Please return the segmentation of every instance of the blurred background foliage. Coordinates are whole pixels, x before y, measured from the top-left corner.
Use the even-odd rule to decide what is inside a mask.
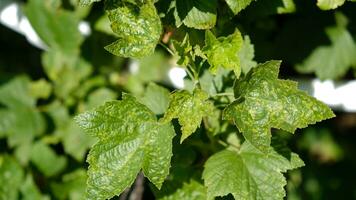
[[[167,75],[175,61],[158,45],[155,54],[140,60],[133,60],[116,57],[103,50],[104,46],[115,40],[115,36],[111,31],[101,2],[85,8],[77,6],[78,0],[30,0],[18,2],[23,4],[22,10],[26,15],[35,30],[45,44],[45,50],[41,50],[29,44],[23,36],[0,24],[0,200],[25,199],[82,199],[85,193],[86,173],[86,153],[95,140],[82,132],[72,120],[75,115],[99,105],[106,101],[120,98],[123,92],[130,92],[143,101],[150,102],[156,114],[167,102],[168,93],[150,81],[174,90],[174,86]],[[283,7],[282,1],[274,0],[258,0],[235,17],[224,4],[219,4],[218,13],[225,13],[217,19],[216,32],[220,35],[230,34],[237,25],[243,34],[248,34],[254,47],[255,59],[258,62],[274,59],[282,59],[281,76],[285,78],[311,78],[316,76],[322,79],[347,80],[354,79],[356,64],[356,4],[349,2],[336,10],[322,11],[316,6],[316,2],[308,0],[296,0],[292,7]],[[354,171],[356,167],[356,114],[339,112],[335,118],[299,131],[292,137],[282,132],[275,133],[286,138],[293,151],[298,152],[307,165],[288,174],[287,199],[356,199],[356,175]],[[202,134],[197,134],[186,144],[174,146],[173,168],[167,184],[177,184],[176,180],[189,179],[193,174],[186,171],[190,165],[200,167],[206,156],[203,151],[210,151],[201,143]],[[202,43],[203,31],[192,30],[182,26],[172,37],[181,38],[180,29],[189,30],[192,42]],[[81,20],[88,22],[91,28],[91,34],[85,37],[77,30]],[[153,193],[160,195],[145,182],[144,200],[153,198]],[[213,78],[202,74],[202,87],[208,87]],[[165,0],[160,0],[157,4],[159,10],[165,10]],[[189,89],[189,80],[185,86]],[[227,137],[225,133],[219,137]],[[227,127],[225,132],[230,133]]]

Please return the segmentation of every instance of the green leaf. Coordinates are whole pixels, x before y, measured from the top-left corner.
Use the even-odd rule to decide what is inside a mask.
[[[87,135],[78,127],[79,126],[72,121],[74,120],[70,120],[66,126],[60,128],[60,129],[55,133],[60,136],[65,152],[70,155],[74,158],[79,161],[83,161],[83,159],[84,159],[88,149],[94,144],[96,140],[88,135]]]
[[[147,56],[153,53],[158,42],[162,31],[162,27],[160,19],[158,15],[155,7],[153,3],[149,1],[141,6],[140,7],[130,4],[119,3],[119,5],[107,5],[107,10],[109,18],[111,22],[111,27],[114,33],[118,35],[119,39],[113,43],[105,47],[106,50],[115,55],[125,57],[130,57],[139,58]]]
[[[83,41],[83,37],[80,33],[78,28],[79,22],[78,18],[74,12],[70,12],[53,5],[51,1],[35,0],[30,0],[27,4],[25,8],[25,12],[32,26],[40,37],[50,48],[62,51],[64,53],[67,55],[78,54],[80,45]]]
[[[321,79],[335,79],[340,78],[345,75],[351,66],[356,67],[356,44],[353,38],[350,33],[347,29],[347,18],[343,15],[341,13],[337,13],[336,16],[337,25],[333,27],[327,27],[326,32],[332,44],[328,46],[322,46],[315,49],[306,59],[302,64],[297,66],[298,71],[306,73],[315,72],[317,76]]]
[[[87,112],[76,117],[77,123],[86,131],[91,135],[96,136],[99,140],[90,151],[87,161],[89,161],[87,197],[90,199],[107,199],[119,194],[132,184],[140,170],[142,168],[145,175],[156,187],[160,188],[165,178],[169,174],[170,161],[172,154],[172,139],[174,136],[174,129],[170,123],[163,124],[158,122],[153,112],[145,106],[141,104],[133,97],[125,94],[121,101],[114,101],[108,102],[92,111]]]
[[[14,156],[19,162],[22,166],[27,166],[30,159],[31,154],[32,142],[33,141],[25,141],[27,142],[22,142],[21,144],[17,146],[14,152]]]
[[[34,144],[31,151],[31,162],[46,176],[52,176],[57,174],[63,170],[66,166],[67,165],[67,161],[65,157],[63,156],[58,156],[51,147],[40,141]]]
[[[182,42],[174,40],[173,41],[172,43],[175,51],[176,57],[178,57],[177,62],[178,65],[186,67],[187,66],[193,61],[194,61],[194,58],[193,49],[190,43],[189,36],[190,35],[186,34]]]
[[[81,6],[87,6],[95,2],[99,2],[102,0],[80,0],[79,3]]]
[[[13,158],[6,155],[0,155],[0,199],[9,200],[15,200],[19,199],[18,193],[20,188],[22,184],[24,173],[20,165]]]
[[[240,32],[236,29],[234,33],[226,37],[222,37],[216,38],[213,33],[208,30],[205,35],[205,45],[202,51],[206,54],[208,62],[210,65],[210,71],[214,74],[216,74],[218,68],[221,67],[232,70],[234,70],[237,79],[240,75],[241,71],[240,64],[240,60],[238,54],[243,44],[243,39]]]
[[[344,4],[345,2],[345,0],[318,0],[317,3],[317,5],[320,9],[325,10],[329,10],[334,9]]]
[[[249,142],[257,148],[263,151],[267,151],[270,144],[271,132],[271,128],[278,128],[292,133],[298,128],[303,128],[325,119],[331,118],[335,116],[331,110],[321,102],[301,91],[297,87],[297,83],[292,81],[278,79],[280,61],[269,61],[254,68],[243,78],[236,81],[234,90],[236,100],[225,108],[223,115],[224,119],[233,120],[239,130]]]
[[[9,108],[16,108],[19,106],[34,107],[36,102],[36,99],[31,95],[30,88],[30,80],[28,77],[24,76],[18,76],[16,77],[5,84],[1,85],[0,90],[0,103],[4,105]]]
[[[24,200],[35,200],[33,199],[40,200],[47,200],[51,199],[47,196],[42,196],[41,192],[40,191],[34,182],[33,179],[32,175],[28,174],[25,181],[24,182],[21,186],[21,190],[22,198]]]
[[[78,127],[78,126],[70,115],[66,107],[58,101],[54,101],[54,102],[46,107],[47,114],[50,116],[53,121],[55,126],[55,130],[54,134],[62,143],[65,153],[69,154],[78,161],[82,162],[88,149],[94,144],[96,140],[92,137],[84,133],[84,131]],[[84,106],[85,108],[91,106],[95,106],[95,103],[88,103],[89,105]],[[90,101],[91,96],[90,94],[89,101]],[[102,98],[106,98],[103,95]],[[103,101],[99,104],[104,103]]]
[[[64,99],[68,99],[68,97],[76,88],[80,86],[82,80],[83,80],[91,74],[92,70],[92,66],[86,61],[82,58],[80,58],[73,54],[68,55],[60,51],[52,50],[42,53],[42,63],[45,71],[49,78],[54,82],[53,87],[55,95],[59,97]]]
[[[34,137],[40,135],[44,132],[45,128],[45,123],[43,117],[35,107],[36,100],[31,94],[31,83],[28,78],[23,76],[19,76],[11,80],[5,84],[0,87],[0,103],[6,107],[4,109],[0,109],[0,115],[4,117],[0,121],[0,135],[6,135],[8,138],[8,142],[11,147],[25,143],[31,142]],[[26,112],[26,115],[22,114]]]
[[[55,182],[50,185],[55,197],[58,199],[63,200],[67,199],[72,200],[83,200],[85,199],[85,195],[86,183],[87,178],[85,170],[81,169],[77,170],[63,176],[61,182]]]
[[[47,99],[50,95],[52,91],[52,85],[44,79],[40,79],[36,81],[31,83],[30,88],[30,92],[31,96],[32,96],[36,98],[40,98]]]
[[[283,5],[278,7],[277,9],[277,13],[279,14],[292,13],[296,11],[296,6],[294,2],[294,0],[282,0]]]
[[[247,6],[251,4],[251,2],[256,1],[254,0],[225,0],[228,5],[235,15],[237,14],[242,10],[246,8]]]
[[[157,199],[162,200],[207,200],[207,192],[205,187],[200,183],[193,179],[188,182],[184,182],[182,186],[175,191],[175,192],[171,194],[163,195],[163,196]]]
[[[243,73],[246,74],[250,71],[250,69],[256,66],[257,64],[257,62],[253,60],[254,58],[254,45],[252,44],[248,35],[244,36],[243,44],[238,54],[240,61],[240,65]]]
[[[102,87],[95,90],[89,94],[88,99],[86,103],[86,110],[92,109],[105,103],[106,101],[113,100],[117,99],[117,94],[113,91],[107,88]]]
[[[166,112],[169,102],[169,97],[170,93],[169,90],[154,83],[150,82],[147,87],[145,92],[142,98],[141,99],[142,104],[146,105],[149,109],[153,111],[156,115],[160,115]]]
[[[208,100],[209,97],[208,94],[200,89],[196,88],[192,94],[185,90],[175,91],[170,97],[170,101],[168,109],[164,116],[162,120],[164,122],[168,122],[174,118],[178,118],[179,124],[180,122],[182,132],[181,141],[182,142],[194,132],[200,125],[203,117],[207,116],[213,112],[214,108],[213,103]]]
[[[176,22],[176,26],[179,27],[183,24],[190,28],[201,29],[209,29],[214,27],[216,22],[217,17],[216,13],[217,1],[215,0],[211,0],[207,1],[203,0],[175,0],[175,6],[174,15]]]
[[[289,153],[288,158],[278,154],[276,150],[270,147],[267,154],[261,152],[246,141],[238,152],[227,150],[220,151],[209,158],[205,164],[205,167],[203,173],[204,184],[207,188],[208,198],[212,198],[218,196],[224,196],[231,193],[235,199],[274,200],[282,199],[285,195],[284,187],[287,183],[282,173],[292,169],[300,167],[304,165],[303,161],[295,153]]]

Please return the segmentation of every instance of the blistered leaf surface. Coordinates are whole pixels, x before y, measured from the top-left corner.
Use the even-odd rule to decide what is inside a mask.
[[[205,45],[202,51],[206,54],[208,62],[210,65],[210,71],[214,74],[216,74],[218,67],[222,67],[228,69],[233,70],[238,78],[241,72],[240,64],[240,60],[238,54],[241,48],[243,43],[243,39],[240,32],[236,29],[234,33],[226,37],[222,37],[216,38],[211,31],[206,31],[205,38]]]
[[[270,143],[271,132],[271,128],[278,128],[292,133],[298,128],[302,128],[328,118],[334,117],[333,113],[329,107],[302,91],[298,90],[296,82],[278,79],[280,61],[269,61],[254,68],[243,78],[238,80],[235,84],[235,96],[236,100],[231,104],[225,108],[223,115],[225,119],[233,120],[237,127],[243,134],[245,138],[249,141],[257,148],[266,152]]]
[[[89,161],[87,197],[90,199],[103,199],[110,198],[119,194],[132,184],[140,170],[142,168],[145,175],[153,184],[160,188],[165,178],[169,174],[170,161],[172,154],[172,139],[174,135],[174,130],[170,123],[163,124],[158,122],[153,112],[139,102],[133,97],[125,94],[122,101],[110,101],[92,111],[87,112],[78,116],[76,120],[81,127],[91,135],[96,136],[99,140],[90,151],[87,161]]]
[[[139,58],[144,57],[153,53],[157,43],[159,41],[162,30],[161,22],[154,5],[151,1],[146,3],[138,7],[138,6],[127,3],[126,4],[122,3],[117,4],[113,3],[107,6],[108,15],[111,22],[111,27],[114,33],[116,33],[119,39],[113,43],[104,48],[114,55],[125,57],[130,57]]]
[[[194,132],[200,125],[203,117],[207,116],[212,113],[214,108],[212,103],[208,99],[209,97],[207,93],[197,88],[192,92],[192,94],[185,90],[178,91],[171,94],[169,106],[167,111],[164,116],[163,121],[167,122],[174,118],[178,118],[179,124],[180,122],[182,132],[181,141],[182,142]]]

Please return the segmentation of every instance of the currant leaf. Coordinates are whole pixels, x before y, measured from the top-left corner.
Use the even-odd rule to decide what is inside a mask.
[[[256,0],[225,0],[228,5],[235,15],[239,13],[240,11],[244,9],[248,6],[254,1]]]
[[[3,184],[0,184],[0,195],[1,199],[11,200],[15,200],[20,198],[18,193],[24,178],[24,172],[20,164],[17,163],[15,159],[9,156],[5,155],[1,155],[0,158],[0,182]]]
[[[190,28],[201,29],[209,29],[215,26],[217,16],[216,15],[217,0],[211,0],[207,1],[203,0],[176,0],[175,3],[174,17],[175,17],[177,28],[183,24]]]
[[[175,40],[174,39],[172,43],[175,51],[175,55],[178,59],[177,58],[177,63],[178,65],[186,67],[187,66],[194,60],[193,48],[190,43],[188,34],[186,34],[182,42],[179,42]]]
[[[170,93],[169,90],[154,83],[150,82],[147,87],[145,92],[142,98],[141,99],[141,103],[145,105],[157,115],[165,114],[164,113],[168,107],[169,101],[169,97]]]
[[[100,141],[95,144],[89,153],[87,161],[89,162],[88,179],[87,197],[91,199],[107,199],[119,194],[132,184],[140,170],[142,168],[145,175],[156,187],[160,188],[169,171],[172,152],[172,139],[174,135],[174,129],[170,123],[159,123],[156,118],[153,112],[139,102],[133,97],[128,95],[124,95],[122,101],[110,101],[92,111],[87,112],[76,117],[77,123],[89,134],[97,137]]]
[[[285,194],[284,187],[286,184],[286,180],[282,173],[292,169],[300,167],[304,165],[303,161],[295,153],[289,153],[288,158],[278,154],[276,150],[270,147],[267,154],[260,151],[248,142],[246,140],[238,152],[230,150],[224,150],[217,153],[210,157],[205,164],[205,167],[203,173],[204,184],[207,188],[208,198],[227,195],[231,193],[235,199],[268,200],[284,199]]]
[[[339,12],[336,16],[337,25],[326,29],[326,33],[331,41],[331,45],[327,46],[322,46],[315,49],[306,59],[302,64],[297,66],[298,71],[306,73],[315,72],[318,77],[323,80],[328,79],[336,79],[341,77],[346,74],[350,67],[356,68],[356,43],[350,33],[347,29],[347,18]]]
[[[108,3],[106,7],[113,32],[116,33],[119,39],[113,43],[105,47],[106,50],[115,55],[125,57],[141,58],[149,55],[153,53],[158,42],[162,31],[162,25],[153,2],[149,1],[140,6],[127,3]]]
[[[298,128],[303,128],[325,119],[331,118],[335,116],[329,107],[302,91],[298,90],[296,82],[278,79],[280,61],[269,61],[254,68],[243,78],[236,81],[234,88],[236,100],[225,108],[223,115],[223,119],[233,120],[237,127],[247,140],[257,148],[263,151],[267,151],[270,144],[271,132],[271,128],[278,128],[292,133]]]
[[[250,71],[250,69],[256,66],[257,64],[257,62],[253,60],[254,58],[254,46],[251,42],[250,37],[246,35],[244,38],[242,47],[238,54],[240,61],[240,65],[243,73],[246,74]]]
[[[208,94],[200,89],[196,88],[192,94],[185,90],[178,91],[171,94],[169,106],[167,111],[164,116],[162,120],[164,122],[168,122],[174,118],[178,118],[179,124],[180,122],[182,132],[181,141],[182,142],[194,132],[200,125],[203,117],[208,115],[214,111],[214,107],[212,103],[208,100],[209,96]]]
[[[210,66],[209,70],[214,74],[216,74],[218,67],[222,67],[227,69],[234,70],[236,76],[239,77],[241,72],[240,64],[240,60],[238,54],[241,48],[243,43],[243,39],[240,32],[236,29],[234,33],[226,37],[222,37],[216,38],[211,31],[206,31],[205,38],[205,45],[202,50],[206,55],[208,62]]]
[[[345,0],[318,0],[317,3],[317,5],[320,9],[325,10],[329,10],[334,9],[344,4],[345,2]]]
[[[162,200],[207,200],[207,192],[205,187],[200,183],[193,179],[188,182],[184,182],[182,186],[179,188],[173,193],[165,195],[157,199]]]

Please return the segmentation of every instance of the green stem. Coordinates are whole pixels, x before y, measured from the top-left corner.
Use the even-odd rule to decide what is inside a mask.
[[[161,42],[159,42],[160,45],[164,48],[166,48],[164,49],[172,55],[172,56],[176,55],[174,53],[168,46]]]
[[[225,96],[234,96],[234,94],[232,93],[217,93],[219,94],[212,95],[212,97]]]
[[[192,81],[194,81],[194,84],[196,84],[196,80],[194,75],[192,73],[188,67],[186,70],[185,70]]]
[[[221,140],[218,140],[218,143],[225,147],[228,147],[230,145],[225,142]]]
[[[194,81],[194,84],[197,84],[198,80],[198,76],[196,72],[191,65],[188,65],[186,70],[185,70],[190,78],[190,79]],[[173,56],[175,56],[175,53],[166,45],[160,41],[159,44],[168,52]]]

